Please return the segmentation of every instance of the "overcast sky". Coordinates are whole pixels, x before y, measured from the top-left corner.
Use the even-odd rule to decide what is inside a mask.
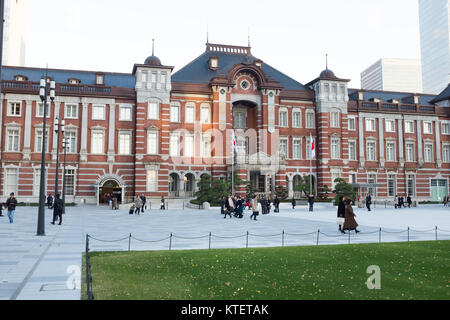
[[[222,1],[192,0],[188,1],[168,0],[29,0],[29,7],[27,55],[27,66],[59,68],[132,73],[133,63],[142,63],[151,53],[151,38],[156,37],[155,53],[165,65],[175,66],[175,72],[204,52],[208,26],[210,43],[241,45],[247,45],[248,33],[250,28],[252,54],[302,83],[306,83],[316,78],[325,67],[325,54],[329,53],[329,68],[342,78],[352,79],[350,86],[355,88],[360,87],[360,72],[381,58],[420,58],[418,0],[276,0],[232,0]]]

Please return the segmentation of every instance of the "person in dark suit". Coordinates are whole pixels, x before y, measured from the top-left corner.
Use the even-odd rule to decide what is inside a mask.
[[[224,197],[222,197],[220,201],[221,209],[221,213],[222,215],[225,214],[225,206],[226,208],[225,203],[226,202]]]
[[[339,199],[337,215],[339,227],[339,231],[344,234],[345,234],[345,231],[343,230],[343,226],[345,218],[345,209],[346,211],[345,197],[341,196]]]
[[[63,224],[62,223],[63,201],[60,199],[60,194],[55,195],[54,210],[53,220],[51,223],[51,224],[55,224],[55,222],[57,219],[58,217],[59,221],[59,225]]]
[[[53,204],[53,198],[51,192],[47,198],[47,203],[48,209],[51,209]]]
[[[280,200],[277,195],[274,200],[274,213],[279,213],[279,210]]]
[[[292,208],[295,210],[296,205],[296,201],[293,197],[291,204],[292,202]]]
[[[369,193],[366,198],[366,206],[369,212],[371,211],[371,207],[372,201],[371,203],[372,198],[371,200],[371,196]]]
[[[315,200],[314,195],[310,194],[308,195],[309,211],[309,212],[313,212],[314,200]]]

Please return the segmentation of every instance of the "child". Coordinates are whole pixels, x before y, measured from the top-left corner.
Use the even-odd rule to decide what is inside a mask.
[[[136,208],[135,204],[133,203],[130,208],[129,210],[129,214],[132,215],[133,215]]]

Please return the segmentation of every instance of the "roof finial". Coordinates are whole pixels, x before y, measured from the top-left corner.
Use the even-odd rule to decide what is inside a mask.
[[[248,47],[250,48],[251,47],[250,36],[250,25],[248,28]]]
[[[328,54],[326,54],[326,70],[328,70]]]
[[[205,43],[209,44],[209,26],[207,23],[207,42]]]
[[[152,42],[152,56],[154,56],[154,48],[155,40],[153,37]]]

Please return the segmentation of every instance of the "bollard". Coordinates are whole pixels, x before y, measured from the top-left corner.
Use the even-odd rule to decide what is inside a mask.
[[[283,229],[282,234],[282,247],[284,247],[284,240],[285,232]]]
[[[212,235],[210,231],[209,236],[209,249],[211,249],[211,239]]]
[[[130,251],[131,245],[131,236],[132,236],[130,232],[129,236],[129,240],[128,251]]]
[[[381,243],[381,234],[382,230],[380,226],[379,231],[379,243]]]
[[[407,230],[408,238],[408,242],[410,242],[410,229],[409,225]]]
[[[438,239],[438,237],[437,232],[438,228],[436,225],[435,230],[435,236],[436,242]]]
[[[247,230],[246,241],[246,248],[248,248],[249,237],[249,233]]]
[[[169,249],[170,252],[172,245],[172,239],[173,235],[171,232],[170,236]]]
[[[317,247],[319,244],[319,240],[320,228],[317,233]]]

